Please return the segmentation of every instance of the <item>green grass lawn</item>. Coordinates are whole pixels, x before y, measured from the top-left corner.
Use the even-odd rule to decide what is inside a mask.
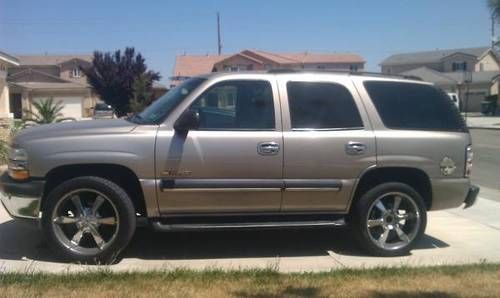
[[[344,269],[323,273],[294,273],[286,274],[271,270],[220,271],[216,270],[198,271],[181,270],[158,272],[134,273],[136,272],[115,273],[105,270],[98,270],[93,272],[65,274],[23,273],[6,273],[0,275],[0,297],[143,297],[147,296],[162,297],[472,297],[500,297],[500,264],[483,264],[472,265],[428,267],[418,268],[380,268],[361,270]]]

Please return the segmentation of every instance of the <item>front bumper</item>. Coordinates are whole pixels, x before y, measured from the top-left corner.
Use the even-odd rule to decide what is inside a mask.
[[[4,172],[0,178],[0,200],[10,216],[14,218],[33,219],[39,219],[40,204],[44,189],[45,181],[41,180],[31,180],[20,182],[13,180]]]

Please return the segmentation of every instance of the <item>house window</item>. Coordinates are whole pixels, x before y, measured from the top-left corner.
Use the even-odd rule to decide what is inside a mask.
[[[235,72],[242,71],[251,70],[253,69],[253,65],[244,65],[241,64],[237,65],[224,65],[224,71],[229,72]]]
[[[467,69],[467,62],[453,62],[452,65],[452,71],[466,71]]]
[[[81,70],[77,67],[76,67],[72,69],[72,77],[75,78],[80,78],[81,76]]]
[[[359,71],[358,70],[358,65],[350,65],[350,71],[355,72]]]
[[[484,64],[482,63],[480,63],[479,68],[479,69],[482,73],[484,70]]]
[[[323,65],[317,65],[317,69],[324,69],[327,68]]]
[[[2,71],[6,71],[6,66],[4,64],[0,64],[0,70]]]

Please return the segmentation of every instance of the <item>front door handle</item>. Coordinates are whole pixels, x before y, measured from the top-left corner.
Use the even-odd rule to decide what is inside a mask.
[[[278,143],[274,142],[263,142],[258,144],[257,150],[260,155],[275,155],[279,153],[280,147]]]
[[[345,149],[346,153],[350,155],[361,155],[365,153],[366,149],[366,145],[364,144],[363,143],[350,141],[346,144]]]

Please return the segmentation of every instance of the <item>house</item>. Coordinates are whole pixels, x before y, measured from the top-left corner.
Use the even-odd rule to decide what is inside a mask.
[[[421,67],[416,69],[401,73],[402,75],[416,77],[424,81],[431,82],[445,91],[449,93],[458,93],[461,101],[462,110],[470,112],[477,112],[481,111],[481,103],[485,98],[491,94],[492,79],[500,75],[500,71],[464,72],[439,72],[426,67]]]
[[[6,78],[7,80],[8,68],[13,67],[19,66],[19,62],[17,58],[6,53],[0,51],[0,118],[10,118],[9,99],[9,88]]]
[[[290,69],[310,69],[352,71],[359,71],[363,70],[365,62],[361,56],[354,54],[322,53],[324,54],[307,52],[295,53],[275,53],[253,49],[251,50],[244,50],[238,53],[229,55],[181,55],[176,57],[173,73],[171,80],[171,87],[175,86],[181,81],[193,76],[211,72],[219,72],[223,71],[230,72],[236,71],[265,70],[285,68]]]
[[[32,103],[52,97],[55,102],[62,102],[64,106],[62,113],[64,117],[72,117],[78,119],[91,116],[91,111],[97,101],[97,97],[92,91],[91,87],[87,84],[86,79],[79,67],[88,67],[91,63],[92,55],[31,55],[29,56],[17,56],[19,63],[18,67],[9,68],[7,80],[8,80],[10,89],[9,110],[15,118],[22,118],[23,114],[23,109],[32,109]]]
[[[397,74],[414,77],[433,83],[449,93],[458,93],[461,101],[461,105],[462,109],[472,112],[477,112],[481,110],[481,102],[488,96],[492,94],[491,91],[492,79],[496,77],[500,74],[500,63],[499,54],[493,49],[489,47],[478,47],[476,48],[471,48],[440,50],[399,54],[392,55],[384,60],[380,64],[382,73],[389,74]]]
[[[481,62],[484,68],[490,55],[493,55],[493,51],[488,47],[478,47],[476,48],[452,49],[407,53],[391,55],[380,63],[382,73],[387,74],[399,74],[417,68],[424,67],[435,70],[439,72],[470,71],[476,71],[476,65],[480,66]],[[478,61],[481,56],[482,62]],[[491,67],[489,63],[486,67]]]

